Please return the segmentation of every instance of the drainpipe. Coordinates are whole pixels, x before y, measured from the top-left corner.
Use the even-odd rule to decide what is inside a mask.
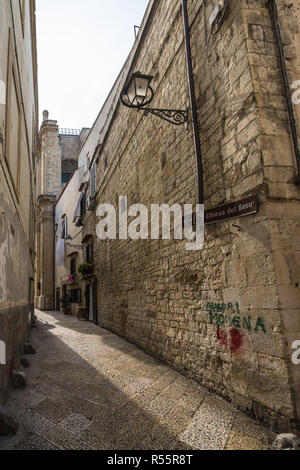
[[[279,60],[282,77],[283,80],[284,92],[286,99],[289,117],[290,125],[293,141],[295,154],[297,165],[297,175],[293,181],[296,184],[300,184],[300,153],[297,132],[295,117],[293,109],[291,89],[290,88],[287,70],[285,57],[281,34],[279,23],[278,8],[275,0],[267,0],[267,5],[270,11],[273,26],[277,44],[279,52]]]
[[[182,0],[182,7],[184,24],[185,40],[186,52],[187,66],[189,87],[191,108],[192,112],[192,121],[193,127],[194,141],[196,156],[197,171],[198,183],[198,204],[203,204],[204,202],[203,172],[202,156],[201,147],[200,136],[200,132],[198,120],[198,114],[195,95],[195,89],[193,71],[193,67],[191,50],[190,37],[190,32],[188,15],[187,4],[187,0]]]

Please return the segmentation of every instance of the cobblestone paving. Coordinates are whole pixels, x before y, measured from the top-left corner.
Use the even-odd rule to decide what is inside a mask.
[[[75,449],[86,450],[194,450],[249,449],[262,450],[267,449],[274,436],[267,430],[233,408],[230,404],[156,360],[125,340],[91,323],[78,321],[76,317],[67,317],[61,314],[38,312],[38,328],[33,330],[32,340],[39,354],[29,357],[32,366],[26,370],[28,385],[26,390],[14,390],[5,411],[20,422],[20,429],[16,436],[9,438],[0,438],[0,450],[10,449],[27,450]]]

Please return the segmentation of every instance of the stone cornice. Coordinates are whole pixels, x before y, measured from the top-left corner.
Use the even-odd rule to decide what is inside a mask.
[[[37,200],[39,206],[46,204],[51,204],[55,205],[56,203],[57,198],[55,195],[47,194],[43,194],[45,195],[40,195]]]
[[[40,129],[40,138],[45,131],[55,132],[59,132],[59,127],[57,123],[58,122],[53,120],[49,120],[43,122]]]

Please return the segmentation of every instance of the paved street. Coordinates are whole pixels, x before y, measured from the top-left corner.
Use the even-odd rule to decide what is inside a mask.
[[[75,318],[52,312],[46,313],[38,312],[38,328],[33,330],[32,340],[39,354],[28,357],[32,366],[26,370],[28,385],[25,390],[14,390],[6,411],[20,423],[19,434],[10,438],[0,438],[0,449],[39,449],[43,450],[54,449],[128,450],[133,449],[167,450],[222,449],[268,449],[268,442],[274,437],[271,433],[235,409],[225,401],[201,387],[117,336],[91,323],[80,322]]]

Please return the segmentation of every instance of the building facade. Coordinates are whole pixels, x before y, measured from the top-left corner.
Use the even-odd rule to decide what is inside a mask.
[[[204,201],[206,213],[205,244],[201,251],[186,251],[186,241],[166,240],[99,240],[97,236],[97,210],[100,204],[112,204],[118,209],[120,197],[127,196],[129,206],[138,202],[150,208],[151,204],[196,204],[198,200],[197,172],[191,111],[188,128],[174,125],[122,106],[118,97],[132,73],[138,71],[153,77],[152,85],[155,95],[151,107],[156,108],[191,110],[186,62],[185,35],[181,0],[151,0],[135,44],[79,155],[79,170],[67,186],[56,208],[57,241],[59,265],[56,269],[56,289],[79,291],[72,294],[72,303],[88,307],[88,318],[134,343],[205,386],[219,393],[244,411],[277,430],[287,430],[300,425],[300,367],[293,359],[293,347],[300,338],[300,188],[299,184],[300,166],[298,140],[300,125],[300,7],[298,2],[229,0],[224,2],[217,16],[213,16],[217,2],[196,0],[188,1],[193,69],[203,168]],[[76,277],[76,265],[87,264],[87,276]],[[71,219],[71,236],[64,220]],[[65,248],[71,240],[74,248]],[[65,288],[67,276],[71,285]],[[68,206],[73,196],[73,207]]]
[[[76,130],[72,129],[60,129],[56,120],[50,120],[48,111],[44,111],[43,116],[43,121],[40,129],[39,138],[39,149],[37,161],[37,206],[36,251],[35,302],[36,307],[42,310],[54,310],[55,306],[54,275],[55,277],[54,268],[55,244],[54,235],[54,210],[57,199],[72,176],[78,167],[78,153],[85,139],[89,129]]]
[[[18,368],[24,344],[29,336],[30,319],[33,311],[34,293],[34,241],[35,219],[35,163],[37,140],[38,120],[37,69],[36,47],[35,0],[0,0],[0,42],[1,46],[0,57],[0,341],[1,345],[0,370],[0,405],[6,398],[10,388],[12,371]]]
[[[98,323],[97,318],[97,303],[96,278],[93,268],[93,241],[90,236],[82,237],[83,228],[82,219],[90,208],[87,204],[86,194],[81,191],[86,184],[83,179],[84,173],[84,169],[80,168],[73,176],[71,180],[57,202],[56,207],[55,241],[56,249],[56,271],[55,275],[56,297],[56,310],[62,310],[66,313],[75,315],[80,314],[78,307],[84,306],[84,313],[86,313],[86,319]]]

